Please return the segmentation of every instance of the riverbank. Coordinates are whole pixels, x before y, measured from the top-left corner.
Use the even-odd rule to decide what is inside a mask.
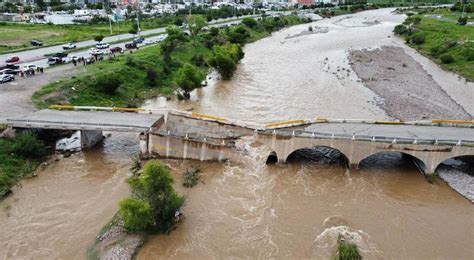
[[[447,20],[440,20],[436,18],[436,12],[426,15],[417,15],[408,17],[402,25],[398,25],[394,31],[397,34],[402,36],[408,45],[432,60],[444,69],[459,74],[468,81],[474,81],[474,29],[472,26],[460,25],[455,21]]]
[[[136,107],[141,105],[145,100],[158,95],[170,96],[178,88],[176,83],[179,69],[186,64],[193,64],[206,75],[209,67],[206,61],[211,52],[213,46],[236,41],[242,44],[255,41],[269,35],[274,31],[289,26],[305,22],[296,16],[285,16],[268,18],[258,21],[255,25],[218,29],[218,34],[213,36],[208,32],[200,34],[196,43],[188,41],[177,47],[172,54],[172,61],[171,65],[166,65],[162,55],[160,46],[151,46],[116,58],[108,59],[86,67],[86,71],[71,78],[67,78],[47,85],[33,95],[33,101],[39,108],[44,108],[54,104],[62,104],[108,106]],[[98,82],[103,78],[114,79],[117,86],[112,93],[97,86]]]

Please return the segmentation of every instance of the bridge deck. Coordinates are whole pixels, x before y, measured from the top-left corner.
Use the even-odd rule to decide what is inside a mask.
[[[119,112],[91,111],[69,111],[47,110],[41,110],[33,113],[17,117],[7,119],[8,124],[13,127],[24,128],[39,128],[54,129],[77,130],[99,130],[108,131],[131,132],[148,132],[150,128],[158,124],[164,115],[156,114],[127,113]]]
[[[345,135],[368,136],[385,137],[389,138],[391,137],[412,139],[453,140],[462,140],[474,142],[474,128],[460,127],[425,126],[419,125],[400,125],[378,124],[352,123],[316,123],[307,126],[300,130],[310,133],[313,132],[340,135]]]

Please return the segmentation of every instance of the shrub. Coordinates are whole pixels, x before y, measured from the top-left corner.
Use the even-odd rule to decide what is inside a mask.
[[[467,16],[460,16],[458,19],[458,24],[461,25],[466,25],[467,23]]]
[[[237,63],[243,58],[244,54],[240,46],[236,44],[227,44],[220,46],[215,46],[211,55],[208,60],[208,64],[219,72],[223,79],[230,79],[237,67]]]
[[[149,68],[147,71],[147,78],[151,85],[155,85],[158,78],[158,72],[154,69],[153,68]]]
[[[218,35],[219,33],[219,29],[216,27],[211,27],[209,33],[210,35],[214,37]]]
[[[109,95],[113,95],[115,94],[122,83],[122,81],[120,80],[118,75],[114,74],[104,74],[106,75],[101,75],[96,78],[95,87],[104,93]]]
[[[393,31],[395,34],[400,35],[407,33],[408,31],[406,26],[402,24],[395,26],[394,30]]]
[[[127,66],[134,67],[136,65],[132,56],[127,56],[126,59],[125,63]]]
[[[25,158],[30,158],[35,159],[43,157],[46,153],[46,146],[43,141],[39,140],[35,134],[28,133],[24,133],[16,137],[12,152],[16,154]]]
[[[189,93],[193,90],[202,86],[201,83],[204,79],[205,75],[197,68],[194,66],[190,64],[186,64],[178,70],[177,74],[176,83],[180,89],[184,92],[183,96],[186,98],[189,98]]]
[[[194,65],[199,66],[203,66],[205,63],[205,59],[203,54],[196,54],[192,56],[191,61],[192,61]]]
[[[466,59],[468,61],[474,61],[474,49],[470,48],[472,49],[467,49],[463,51],[463,55]]]
[[[448,54],[444,54],[440,56],[440,59],[443,64],[448,64],[453,62],[454,61],[454,57],[453,59],[452,55]]]
[[[161,232],[169,230],[174,225],[175,215],[184,202],[184,198],[176,193],[173,187],[174,180],[168,168],[159,162],[159,161],[148,161],[144,168],[143,173],[138,177],[132,177],[128,180],[132,190],[132,194],[139,200],[146,202],[151,206],[153,222],[147,218],[147,211],[146,206],[142,203],[137,207],[128,207],[133,212],[129,215],[136,216],[140,214],[144,215],[148,224],[146,231],[156,231]],[[122,213],[121,209],[121,217],[125,217]]]
[[[94,35],[94,40],[98,42],[101,42],[103,40],[104,36],[100,35],[96,35],[95,37]]]
[[[228,32],[227,35],[229,39],[230,42],[233,43],[244,44],[250,36],[250,34],[245,27],[241,26],[238,26]]]
[[[360,254],[356,245],[352,243],[346,243],[340,235],[338,238],[338,245],[335,259],[340,260],[360,260],[363,258]]]
[[[430,54],[435,57],[437,57],[442,54],[446,52],[447,50],[447,49],[441,46],[440,46],[436,45],[438,46],[433,46],[430,50]]]
[[[153,211],[149,203],[145,201],[133,198],[127,198],[119,202],[119,211],[124,221],[124,226],[126,230],[133,232],[142,231],[146,231],[150,229],[154,224]]]
[[[251,28],[253,28],[257,26],[258,25],[257,21],[253,18],[249,17],[242,19],[242,24],[243,24],[248,27]]]
[[[425,36],[422,34],[416,34],[411,37],[411,43],[419,45],[424,43],[425,41]]]
[[[200,178],[200,169],[196,168],[191,168],[193,169],[188,170],[183,174],[184,176],[183,186],[189,188],[191,188],[195,186],[196,185]]]

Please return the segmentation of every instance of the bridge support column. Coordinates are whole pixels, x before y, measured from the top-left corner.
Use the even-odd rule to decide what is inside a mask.
[[[149,158],[150,154],[149,147],[149,142],[150,142],[148,133],[140,133],[139,138],[140,154],[140,158],[147,159],[145,158]]]
[[[355,171],[359,170],[359,163],[349,163],[349,168],[351,171]]]
[[[88,148],[92,147],[104,139],[103,135],[101,130],[82,130],[80,131],[81,141],[81,149]]]

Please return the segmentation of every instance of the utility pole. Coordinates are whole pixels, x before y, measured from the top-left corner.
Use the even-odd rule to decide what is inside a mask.
[[[138,2],[136,13],[137,30],[137,33],[140,38],[140,31],[139,18],[140,4],[138,0],[137,4]]]

